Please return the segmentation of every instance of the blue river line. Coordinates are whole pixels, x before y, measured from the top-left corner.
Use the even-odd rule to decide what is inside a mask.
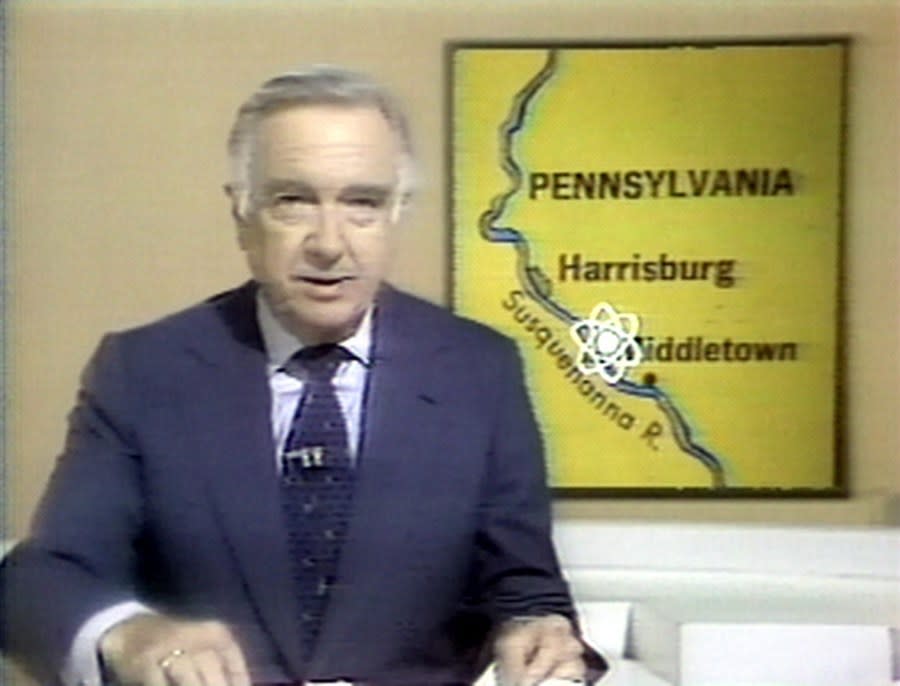
[[[510,113],[500,127],[500,162],[510,181],[509,188],[492,199],[490,206],[479,218],[479,231],[481,236],[490,242],[510,244],[517,252],[516,268],[518,278],[526,294],[552,315],[570,325],[582,319],[552,298],[550,281],[537,266],[532,265],[529,241],[517,229],[507,226],[497,226],[511,198],[522,189],[524,176],[523,171],[514,154],[514,139],[523,128],[529,109],[536,96],[554,75],[558,65],[558,50],[551,49],[543,66],[514,97]],[[691,428],[666,392],[656,385],[639,384],[623,379],[611,386],[626,394],[654,400],[669,420],[674,437],[679,447],[701,463],[711,473],[713,488],[726,487],[725,471],[721,459],[693,440]]]

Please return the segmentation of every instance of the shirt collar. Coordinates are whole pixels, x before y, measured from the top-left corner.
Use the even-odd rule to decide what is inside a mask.
[[[257,305],[257,319],[267,354],[270,372],[280,369],[299,350],[306,346],[298,338],[284,328],[272,311],[261,291],[257,291],[256,297]],[[365,366],[369,366],[371,358],[373,309],[370,305],[356,330],[352,335],[337,343]]]

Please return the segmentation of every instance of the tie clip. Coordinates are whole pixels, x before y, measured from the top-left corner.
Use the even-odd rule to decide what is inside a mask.
[[[326,452],[324,446],[310,446],[288,451],[283,454],[284,461],[290,461],[292,465],[297,461],[303,469],[321,468],[325,466],[325,458]]]

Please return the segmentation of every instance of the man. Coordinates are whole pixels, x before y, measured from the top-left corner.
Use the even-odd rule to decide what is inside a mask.
[[[252,282],[151,325],[105,338],[85,374],[66,444],[34,521],[32,535],[7,558],[0,577],[5,597],[3,647],[43,681],[96,682],[102,677],[120,684],[233,685],[343,679],[378,684],[462,684],[476,676],[486,645],[493,650],[504,683],[525,684],[552,677],[580,678],[585,668],[570,599],[549,540],[549,506],[540,445],[513,345],[499,335],[397,291],[384,284],[395,226],[410,194],[414,162],[404,116],[381,88],[360,74],[323,67],[273,77],[241,107],[228,144],[234,176],[226,188]]]

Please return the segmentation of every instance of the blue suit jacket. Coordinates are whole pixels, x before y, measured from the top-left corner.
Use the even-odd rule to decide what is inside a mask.
[[[387,287],[380,293],[375,323],[373,363],[366,393],[355,508],[318,649],[308,665],[301,659],[276,472],[265,355],[255,317],[255,286],[250,284],[148,326],[105,338],[86,372],[66,443],[35,520],[32,536],[9,556],[0,573],[4,603],[2,645],[45,682],[53,680],[79,626],[97,610],[135,596],[159,609],[189,617],[223,619],[234,628],[257,680],[298,679],[307,675],[365,678],[378,683],[451,683],[471,677],[471,660],[492,625],[508,616],[546,612],[573,613],[550,540],[549,502],[541,446],[513,343],[492,331]]]

